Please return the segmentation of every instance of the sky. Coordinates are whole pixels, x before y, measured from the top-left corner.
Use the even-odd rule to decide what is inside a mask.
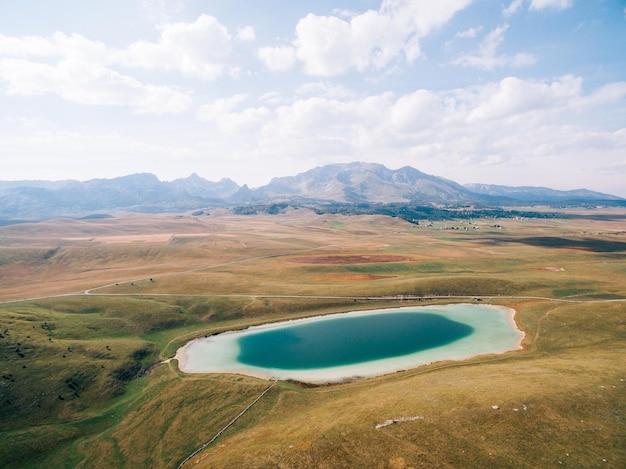
[[[626,0],[607,0],[123,0],[0,0],[0,180],[48,180],[109,178],[147,171],[166,181],[197,174],[213,182],[227,177],[254,188],[268,183],[274,177],[294,175],[321,165],[359,161],[381,163],[391,169],[407,166],[458,182],[547,187],[564,190],[584,188],[626,197]]]

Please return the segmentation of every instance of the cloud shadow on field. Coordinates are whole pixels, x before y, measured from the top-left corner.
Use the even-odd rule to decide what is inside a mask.
[[[551,248],[574,249],[593,252],[622,252],[626,251],[626,242],[605,240],[588,238],[580,239],[574,239],[558,237],[525,237],[521,238],[485,238],[483,241],[496,244],[507,243],[518,243],[533,246]]]

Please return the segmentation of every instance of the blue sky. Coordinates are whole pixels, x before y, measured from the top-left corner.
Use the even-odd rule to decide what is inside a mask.
[[[626,196],[626,2],[607,0],[379,0],[311,1],[267,0],[116,0],[87,2],[80,0],[0,0],[0,180],[109,178],[139,172],[152,172],[165,181],[195,173],[212,181],[227,177],[253,188],[268,183],[272,177],[291,175],[325,164],[358,161],[378,162],[395,169],[406,165],[460,182],[545,186],[560,189],[586,188]]]

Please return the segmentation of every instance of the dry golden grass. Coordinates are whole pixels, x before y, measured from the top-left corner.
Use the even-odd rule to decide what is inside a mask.
[[[222,211],[206,216],[137,215],[103,220],[60,220],[0,227],[0,301],[40,297],[92,290],[90,294],[0,304],[3,363],[0,397],[0,467],[173,467],[214,435],[270,384],[254,378],[224,375],[183,375],[171,361],[139,379],[124,380],[135,371],[172,354],[179,345],[196,336],[287,318],[385,306],[473,300],[476,296],[517,309],[516,322],[526,334],[523,351],[439,364],[342,385],[311,388],[280,382],[230,429],[185,467],[382,467],[622,467],[626,466],[625,392],[626,302],[626,293],[626,235],[622,218],[603,218],[474,220],[468,231],[456,221],[421,227],[381,216],[317,216],[303,209],[275,216],[234,216]],[[415,416],[424,417],[376,429],[378,422]],[[412,295],[445,298],[409,301],[401,299]]]

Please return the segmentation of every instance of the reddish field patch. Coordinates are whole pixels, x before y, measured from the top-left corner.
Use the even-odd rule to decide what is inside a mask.
[[[391,255],[330,255],[328,256],[317,256],[297,257],[286,259],[287,261],[297,263],[320,264],[353,264],[374,263],[397,262],[412,260],[409,256]]]
[[[384,279],[390,278],[394,278],[394,276],[386,275],[362,274],[328,274],[330,275],[320,276],[316,277],[314,280],[323,282],[332,281],[368,281]]]

